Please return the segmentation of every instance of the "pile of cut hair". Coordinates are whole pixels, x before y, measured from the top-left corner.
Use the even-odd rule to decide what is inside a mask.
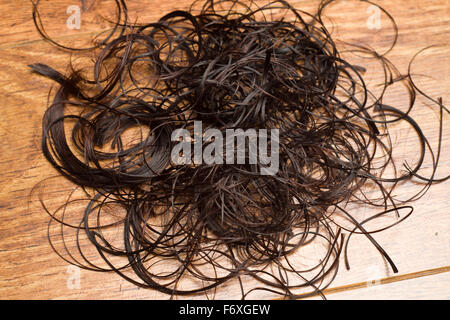
[[[258,4],[253,1],[205,0],[188,10],[170,12],[155,22],[145,24],[129,22],[125,1],[116,0],[118,18],[111,32],[104,40],[95,40],[91,48],[68,48],[47,36],[39,11],[39,1],[34,4],[33,18],[39,33],[54,45],[70,50],[95,52],[95,60],[89,71],[72,68],[66,75],[40,63],[30,65],[33,71],[57,82],[58,87],[43,117],[42,148],[45,157],[61,174],[91,195],[79,224],[69,224],[46,208],[53,220],[84,233],[99,254],[104,265],[98,266],[81,252],[82,260],[63,258],[88,270],[113,271],[137,286],[157,290],[172,297],[196,294],[215,294],[220,286],[232,282],[239,286],[243,299],[256,290],[265,290],[285,298],[298,298],[320,294],[336,277],[341,256],[349,269],[346,251],[351,234],[364,234],[396,273],[396,265],[372,235],[402,221],[413,212],[410,201],[420,198],[432,184],[448,179],[435,177],[441,148],[443,112],[448,113],[440,98],[429,97],[415,85],[410,74],[402,75],[385,56],[392,48],[381,54],[372,49],[354,45],[354,51],[377,60],[386,80],[374,94],[367,87],[364,79],[365,67],[345,61],[322,19],[322,12],[332,1],[321,1],[316,14],[309,14],[281,0]],[[171,157],[175,144],[172,135],[178,128],[193,132],[195,121],[201,121],[204,129],[216,129],[224,135],[228,129],[277,129],[279,133],[278,170],[275,174],[260,174],[266,163],[206,163],[190,162],[174,164]],[[418,95],[423,96],[438,108],[440,116],[438,152],[433,152],[430,142],[410,115]],[[417,133],[418,149],[413,166],[404,161],[399,171],[388,129],[401,122]],[[401,82],[407,90],[410,103],[406,110],[383,103],[383,95],[390,86]],[[299,263],[305,248],[319,240],[324,253],[312,266]],[[407,179],[422,185],[408,200],[395,199],[393,190]],[[390,214],[397,216],[391,225],[367,231],[364,224]],[[125,212],[118,222],[101,224],[103,217],[111,213],[111,205]],[[349,209],[360,207],[378,208],[377,213],[362,220]],[[119,226],[121,245],[110,242],[106,231]],[[430,175],[420,174],[427,153],[432,161]],[[286,12],[285,17],[274,18],[273,12]],[[207,139],[201,143],[203,149],[214,141]],[[125,141],[129,132],[133,132],[131,141]],[[248,146],[244,158],[249,161]]]

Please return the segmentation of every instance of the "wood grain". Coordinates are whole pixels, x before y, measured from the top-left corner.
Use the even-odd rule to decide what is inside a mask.
[[[48,93],[53,84],[49,81],[31,74],[27,64],[39,62],[48,64],[59,70],[65,70],[71,58],[70,54],[41,40],[31,19],[31,6],[30,2],[0,0],[0,26],[3,31],[0,40],[0,95],[3,109],[0,118],[0,156],[0,299],[167,299],[165,295],[149,290],[139,289],[113,273],[100,273],[81,270],[80,288],[69,288],[70,266],[52,251],[47,238],[48,216],[37,202],[35,186],[44,179],[58,175],[46,161],[40,151],[40,122],[47,103]],[[341,266],[337,277],[328,292],[331,298],[421,298],[448,299],[450,294],[449,278],[450,266],[450,221],[449,182],[433,185],[425,196],[414,203],[415,213],[400,225],[374,236],[394,260],[400,272],[395,276],[369,241],[363,237],[355,236],[349,246],[350,272]],[[448,39],[450,32],[450,15],[449,2],[444,0],[402,0],[378,2],[393,15],[399,27],[399,37],[395,49],[387,56],[402,72],[406,72],[409,61],[418,50],[431,45],[446,44],[428,50],[419,56],[413,66],[414,79],[420,87],[434,98],[442,97],[445,105],[449,105],[450,80],[450,50]],[[367,4],[358,4],[354,1],[341,1],[327,9],[326,20],[336,37],[345,40],[369,43],[376,48],[388,47],[393,35],[392,26],[385,16],[381,15],[381,30],[367,29]],[[52,0],[52,6],[47,5],[44,20],[59,22],[48,24],[47,32],[64,43],[84,45],[91,42],[93,35],[110,26],[99,22],[95,9],[87,13],[87,21],[80,30],[66,30],[66,7],[79,1]],[[191,1],[183,0],[176,3],[147,0],[128,0],[130,15],[133,21],[150,21],[174,9],[185,9]],[[432,145],[436,148],[438,111],[424,99],[419,97],[413,116],[422,126]],[[417,152],[413,131],[401,127],[394,141],[404,159],[413,159]],[[45,190],[55,206],[63,202],[72,186],[61,179],[51,179]],[[443,147],[438,177],[444,176],[450,172],[450,137],[448,116],[444,120]],[[389,103],[406,109],[408,100],[407,92],[401,88],[396,88],[386,96]],[[217,299],[240,298],[237,283],[228,283],[214,294]],[[396,190],[398,197],[405,197],[418,189],[417,184],[407,183]],[[294,5],[312,11],[318,1],[290,1]],[[250,298],[270,299],[274,297],[270,293],[258,292]],[[362,285],[372,280],[381,282],[375,291]],[[254,283],[248,278],[244,284],[250,289]],[[371,70],[376,70],[376,65],[370,65],[367,76],[371,76]],[[190,297],[202,299],[204,295]],[[426,158],[428,168],[431,162]]]

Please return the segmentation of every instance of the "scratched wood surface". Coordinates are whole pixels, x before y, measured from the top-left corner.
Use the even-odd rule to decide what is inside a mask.
[[[40,151],[40,124],[52,83],[45,79],[32,75],[26,65],[38,62],[45,63],[64,71],[73,56],[41,40],[31,20],[31,5],[29,1],[0,0],[0,100],[2,104],[0,121],[0,299],[167,299],[166,295],[136,287],[114,274],[81,270],[79,286],[71,281],[74,270],[53,252],[47,238],[49,217],[37,202],[36,185],[45,179],[57,176],[56,172],[46,161]],[[426,195],[414,203],[415,210],[412,216],[397,226],[374,236],[394,260],[400,272],[394,275],[379,254],[366,238],[354,236],[349,248],[351,271],[346,271],[342,263],[337,277],[326,293],[330,298],[347,299],[425,298],[450,299],[450,219],[449,182],[434,185]],[[429,49],[417,57],[412,68],[416,84],[433,98],[442,97],[445,105],[449,106],[450,78],[450,48],[448,40],[450,33],[450,6],[447,0],[401,0],[377,2],[393,15],[399,28],[399,37],[395,49],[387,56],[402,72],[406,72],[410,59],[418,50],[432,45],[443,44]],[[109,27],[104,18],[114,17],[115,11],[113,1],[52,0],[42,2],[41,17],[50,36],[62,44],[88,45],[95,35]],[[325,22],[339,39],[370,45],[378,50],[388,47],[393,38],[393,27],[385,15],[381,13],[379,28],[369,27],[368,21],[373,13],[368,4],[355,1],[340,1],[327,9]],[[181,0],[177,2],[145,0],[128,0],[131,21],[151,21],[174,9],[184,9],[190,4],[190,0]],[[419,122],[435,149],[437,144],[438,111],[434,106],[419,96],[413,117]],[[45,192],[53,206],[63,203],[73,186],[57,177],[45,182]],[[404,127],[393,141],[404,159],[413,159],[417,152],[413,132]],[[442,177],[450,173],[450,136],[448,116],[444,119],[443,142],[440,165],[436,175]],[[68,30],[66,23],[68,16],[66,10],[69,5],[83,6],[80,29]],[[408,101],[407,91],[401,88],[394,88],[387,96],[388,102],[404,109]],[[239,298],[239,287],[230,282],[215,292],[215,299]],[[400,186],[395,192],[400,198],[419,190],[417,184],[409,183]],[[290,1],[294,5],[310,11],[314,9],[317,1]],[[275,298],[270,293],[262,291],[254,294],[251,298],[268,299]],[[244,285],[250,289],[254,283],[248,278]],[[376,69],[376,65],[370,65],[367,74]],[[432,162],[427,158],[426,173]],[[202,299],[205,295],[188,297]]]

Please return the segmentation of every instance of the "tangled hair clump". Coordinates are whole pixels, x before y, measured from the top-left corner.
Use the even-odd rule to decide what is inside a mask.
[[[432,183],[446,180],[434,178],[439,159],[439,150],[435,156],[420,126],[409,116],[418,93],[435,102],[441,114],[439,149],[442,135],[442,112],[448,112],[441,99],[433,100],[417,88],[408,74],[403,77],[384,55],[358,45],[353,50],[378,60],[386,80],[377,96],[367,88],[363,77],[364,67],[354,65],[343,59],[321,18],[322,11],[332,1],[323,1],[314,16],[295,8],[283,0],[271,1],[259,6],[253,1],[205,0],[200,10],[174,11],[150,24],[133,24],[128,21],[125,2],[117,0],[119,17],[111,35],[87,49],[97,52],[91,80],[80,69],[66,76],[43,64],[30,65],[34,71],[57,82],[60,86],[43,118],[42,150],[46,158],[62,175],[86,190],[95,190],[86,207],[80,225],[69,225],[85,234],[109,267],[98,267],[83,254],[84,262],[71,258],[66,260],[87,269],[101,271],[112,270],[139,286],[158,290],[169,295],[184,295],[208,291],[232,279],[239,279],[243,299],[254,290],[266,290],[291,298],[303,297],[294,291],[302,287],[311,287],[316,295],[331,282],[336,274],[340,255],[353,233],[362,233],[372,242],[396,272],[395,264],[372,236],[364,227],[364,223],[392,212],[403,213],[394,225],[411,215],[413,208],[407,203],[422,196]],[[264,163],[223,164],[189,163],[175,166],[171,161],[171,152],[176,142],[171,139],[172,132],[181,128],[193,131],[195,121],[201,121],[204,128],[215,128],[225,135],[226,129],[279,129],[279,166],[276,175],[260,175]],[[412,167],[405,164],[403,172],[396,170],[388,128],[399,122],[406,122],[417,132],[419,144],[419,161]],[[303,268],[290,262],[291,254],[319,239],[327,244],[326,251],[317,264]],[[408,111],[383,104],[383,95],[387,88],[401,81],[411,95]],[[399,183],[414,178],[420,180],[424,187],[407,201],[395,200],[392,191]],[[380,208],[380,212],[360,222],[346,208],[351,204]],[[113,224],[101,224],[101,220],[110,205],[123,208],[125,215]],[[121,246],[112,244],[104,233],[108,228],[119,227],[123,233]],[[34,20],[41,35],[55,45],[68,49],[49,38],[40,19],[38,1],[34,6]],[[431,154],[434,170],[429,178],[419,174],[427,151]],[[245,275],[260,281],[261,287],[245,290],[241,280]],[[342,215],[352,226],[341,226],[334,218]],[[135,134],[131,145],[123,140],[131,129]],[[379,190],[376,198],[365,192],[370,188]],[[127,261],[117,265],[114,256],[125,257]],[[152,268],[163,261],[169,268]],[[283,17],[273,16],[273,12],[285,12]],[[131,268],[137,279],[124,271]],[[183,284],[184,279],[191,279],[189,287]],[[341,230],[349,231],[346,240]],[[213,141],[203,141],[203,148]]]

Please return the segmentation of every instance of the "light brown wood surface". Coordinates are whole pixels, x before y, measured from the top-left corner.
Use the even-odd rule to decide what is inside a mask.
[[[48,216],[36,201],[37,197],[32,191],[37,184],[47,178],[57,176],[56,171],[47,163],[40,150],[41,120],[47,103],[48,93],[53,84],[49,80],[33,75],[26,65],[33,63],[45,63],[64,72],[72,56],[42,40],[36,31],[31,18],[32,7],[29,1],[0,0],[0,99],[1,103],[0,126],[0,299],[166,299],[167,296],[154,291],[137,288],[113,273],[103,273],[81,270],[79,289],[68,286],[70,266],[52,251],[47,238]],[[433,186],[425,196],[413,203],[415,210],[413,215],[397,226],[375,235],[376,239],[391,256],[399,269],[399,274],[393,274],[371,243],[364,236],[354,236],[349,248],[351,271],[346,271],[342,262],[336,279],[325,293],[329,298],[356,299],[417,299],[450,299],[450,220],[449,181]],[[409,61],[416,52],[431,45],[442,44],[426,51],[418,57],[413,66],[414,78],[421,89],[434,98],[442,97],[446,106],[450,106],[450,13],[449,0],[400,0],[396,1],[377,1],[394,17],[399,28],[399,37],[396,47],[387,57],[405,74]],[[369,16],[367,3],[359,4],[355,1],[340,1],[326,10],[326,20],[336,37],[345,40],[369,44],[376,48],[386,47],[392,39],[392,25],[382,13],[380,30],[370,30],[365,23]],[[79,30],[67,30],[65,23],[67,16],[66,9],[70,4],[80,5],[81,1],[53,0],[41,14],[44,21],[52,21],[47,28],[49,35],[65,44],[88,44],[96,33],[107,26],[98,16],[97,11],[87,12]],[[133,21],[152,21],[171,10],[186,8],[190,0],[181,0],[177,2],[146,0],[128,0],[130,16]],[[435,149],[437,145],[438,109],[421,96],[418,100],[413,116],[422,127]],[[417,155],[417,145],[412,130],[402,129],[394,141],[405,160]],[[442,177],[450,173],[450,134],[448,116],[444,118],[443,147],[437,176]],[[54,204],[63,203],[72,187],[62,179],[52,179],[45,190]],[[215,299],[240,298],[238,285],[230,283],[217,290]],[[408,100],[407,92],[399,87],[388,94],[389,103],[405,108]],[[405,183],[396,190],[398,197],[405,197],[418,189],[415,183]],[[290,1],[297,7],[313,10],[318,1]],[[254,294],[251,298],[269,299],[274,298],[272,294],[262,291]],[[104,9],[104,17],[114,11]],[[249,279],[246,285],[250,289],[253,283]],[[202,299],[205,295],[188,297]],[[428,157],[426,168],[432,164]]]

